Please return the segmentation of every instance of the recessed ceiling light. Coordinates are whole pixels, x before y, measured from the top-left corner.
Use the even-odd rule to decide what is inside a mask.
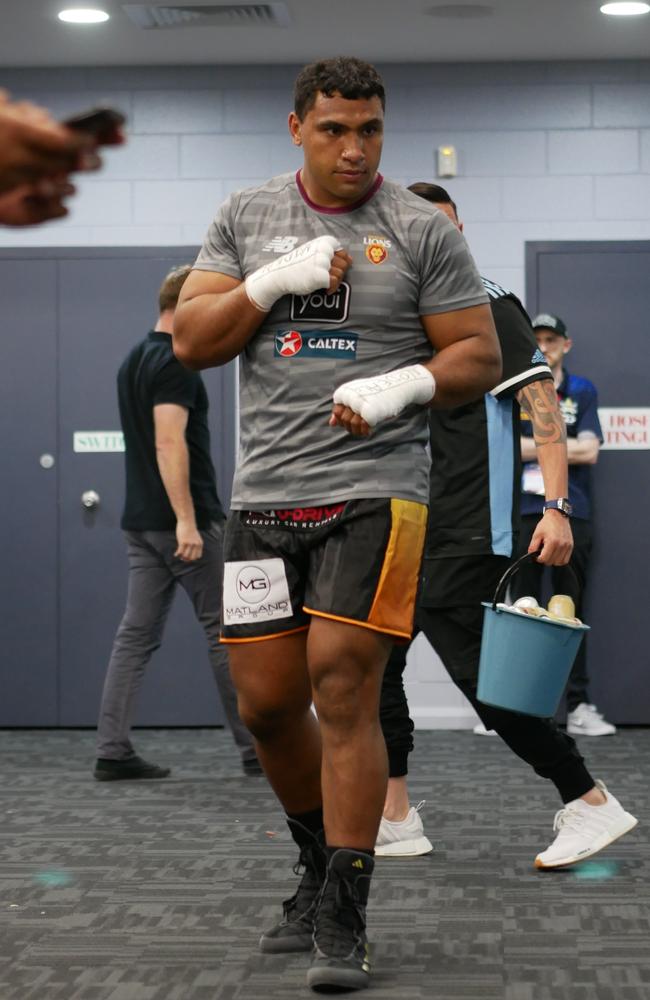
[[[617,16],[635,16],[650,13],[650,4],[643,2],[623,2],[623,0],[615,0],[615,2],[609,2],[601,5],[600,10],[603,14]]]
[[[99,9],[78,8],[76,9],[69,9],[63,10],[58,13],[58,18],[64,22],[81,24],[98,23],[107,21],[110,15],[104,11]]]

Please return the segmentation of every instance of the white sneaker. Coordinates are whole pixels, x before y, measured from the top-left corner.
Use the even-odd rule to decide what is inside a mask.
[[[485,725],[481,721],[473,727],[473,733],[477,735],[488,735],[490,736],[497,735],[496,731],[492,729],[487,729]]]
[[[535,858],[535,867],[544,869],[560,867],[578,862],[592,856],[635,827],[638,822],[636,818],[624,810],[616,798],[608,792],[602,781],[596,781],[596,785],[606,797],[606,804],[595,806],[590,805],[580,798],[566,804],[556,815],[554,821],[554,831],[558,831],[558,835],[550,846]]]
[[[567,733],[571,735],[603,736],[616,733],[616,726],[606,721],[594,704],[581,703],[567,715]]]
[[[421,800],[415,807],[410,808],[405,819],[397,822],[390,821],[382,817],[375,847],[375,855],[382,857],[412,857],[426,854],[432,852],[433,847],[428,838],[424,835],[422,822],[419,812],[425,800]]]

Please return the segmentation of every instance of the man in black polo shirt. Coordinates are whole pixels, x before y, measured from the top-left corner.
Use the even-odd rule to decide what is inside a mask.
[[[531,534],[528,552],[539,552],[538,563],[550,566],[566,565],[573,547],[569,522],[555,501],[568,495],[566,435],[548,362],[537,346],[527,313],[516,297],[484,278],[502,351],[503,369],[501,382],[483,398],[452,410],[430,410],[431,452],[429,526],[416,622],[440,657],[451,678],[469,700],[487,728],[495,730],[512,750],[541,776],[553,781],[564,804],[554,820],[555,840],[534,859],[536,868],[555,868],[586,859],[634,827],[637,822],[602,784],[591,776],[572,738],[560,731],[553,720],[523,715],[483,704],[476,698],[483,615],[482,601],[491,601],[498,581],[511,562],[519,529],[520,458],[519,407],[529,414],[546,491],[546,505]],[[388,750],[390,778],[386,803],[375,851],[378,856],[401,857],[431,851],[416,809],[409,806],[406,776],[412,729],[402,679],[407,650],[395,646],[387,664],[381,698],[381,722]],[[455,203],[439,185],[415,184],[409,189],[437,205],[460,229]]]
[[[129,581],[126,611],[115,638],[103,692],[98,727],[95,779],[166,778],[171,769],[146,762],[135,754],[129,735],[135,703],[147,663],[159,644],[177,583],[187,592],[208,640],[210,661],[229,725],[241,754],[245,774],[260,773],[252,738],[238,715],[236,695],[230,678],[227,654],[219,642],[224,514],[217,494],[215,473],[210,454],[207,393],[200,375],[184,368],[173,355],[171,333],[179,292],[192,267],[188,265],[173,269],[164,280],[159,293],[160,314],[155,329],[129,353],[118,373],[119,408],[126,448],[126,499],[121,523],[128,543]]]

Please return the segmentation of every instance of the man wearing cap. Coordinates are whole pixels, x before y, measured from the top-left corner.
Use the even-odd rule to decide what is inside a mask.
[[[591,505],[591,466],[597,463],[602,434],[598,414],[597,389],[588,379],[568,373],[562,362],[573,346],[564,321],[556,315],[541,313],[533,319],[533,327],[539,348],[546,358],[553,375],[562,413],[566,424],[569,468],[569,497],[555,500],[552,505],[571,518],[574,546],[570,565],[576,577],[561,566],[551,568],[553,592],[568,593],[575,599],[577,617],[582,617],[582,604],[592,544]],[[616,733],[615,726],[606,721],[589,699],[585,639],[572,669],[567,688],[567,731],[573,735],[601,736]],[[522,480],[522,530],[520,538],[520,553],[526,552],[541,513],[551,505],[544,503],[544,487],[538,462],[531,421],[522,411],[522,457],[524,464]],[[539,595],[543,566],[532,562],[522,568],[513,584],[514,596]]]

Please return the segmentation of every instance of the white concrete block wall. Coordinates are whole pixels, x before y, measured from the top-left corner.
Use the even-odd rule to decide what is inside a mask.
[[[650,125],[650,83],[637,84],[596,85],[593,89],[593,126],[614,128],[646,126]]]
[[[640,173],[646,173],[650,172],[650,129],[642,130],[640,134]]]
[[[473,709],[459,690],[451,683],[443,666],[424,636],[420,634],[409,648],[404,683],[411,714],[417,729],[460,729],[469,728],[477,722],[477,717]]]
[[[593,171],[593,164],[598,164],[598,175],[605,175],[623,173],[636,174],[640,169],[640,146],[638,129],[617,129],[613,132],[609,129],[574,130],[552,131],[548,132],[548,173],[554,175],[585,174],[585,164],[591,164],[590,171]]]
[[[397,180],[434,179],[435,147],[451,142],[458,149],[459,177],[445,183],[459,204],[469,240],[482,271],[524,293],[524,245],[527,240],[583,238],[645,238],[650,230],[650,61],[621,62],[535,63],[451,65],[391,65],[383,68],[389,95],[383,171]],[[81,191],[68,220],[36,231],[0,230],[0,245],[156,243],[200,240],[216,204],[231,191],[300,164],[300,153],[289,143],[285,125],[295,67],[243,67],[118,68],[4,71],[3,83],[17,95],[34,98],[62,117],[90,104],[107,101],[123,108],[130,117],[130,142],[125,149],[107,151],[104,171],[79,181]]]
[[[618,62],[404,65],[382,66],[388,89],[387,132],[382,170],[402,183],[435,179],[435,149],[452,143],[458,150],[459,177],[443,182],[459,205],[469,242],[482,272],[524,297],[524,249],[526,241],[553,239],[650,239],[650,60]],[[69,219],[32,230],[0,229],[0,246],[199,244],[215,208],[230,191],[259,183],[271,174],[299,167],[301,153],[292,146],[285,129],[296,67],[241,67],[131,67],[88,69],[4,70],[2,85],[18,96],[32,98],[62,117],[97,103],[111,103],[129,115],[129,143],[125,148],[107,151],[103,172],[80,179]],[[407,688],[417,726],[471,726],[474,714],[451,684],[422,636],[408,653]]]

